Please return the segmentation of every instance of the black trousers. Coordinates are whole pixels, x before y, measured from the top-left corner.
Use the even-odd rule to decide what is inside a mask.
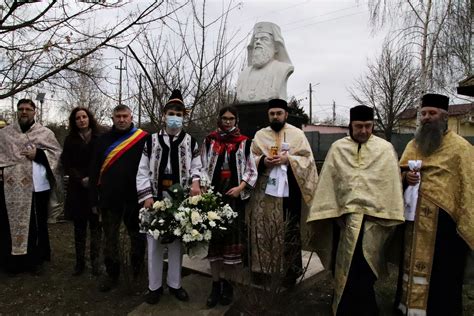
[[[139,204],[131,206],[127,204],[120,208],[110,209],[101,209],[102,217],[102,221],[105,238],[104,258],[107,274],[112,278],[118,278],[120,274],[120,253],[121,249],[120,240],[120,226],[122,219],[127,229],[131,244],[130,251],[130,261],[134,274],[138,274],[143,267],[146,244],[145,234],[139,233],[139,222],[138,218]]]
[[[362,226],[351,263],[348,277],[341,300],[338,307],[337,314],[339,316],[375,316],[379,314],[375,296],[374,285],[376,277],[366,260],[363,254],[362,246],[363,234],[363,228]]]
[[[464,240],[460,237],[456,230],[456,224],[452,219],[449,214],[440,209],[438,217],[438,224],[435,247],[428,300],[427,313],[428,316],[440,315],[446,315],[455,316],[462,315],[462,289],[464,272],[468,251],[468,247]]]
[[[301,235],[300,231],[301,227],[300,223],[301,219],[302,197],[298,184],[290,167],[288,169],[289,197],[283,199],[283,205],[284,219],[286,223],[286,228],[284,240],[284,252],[285,262],[287,266],[285,267],[286,273],[285,277],[288,281],[297,279],[303,273]]]
[[[91,264],[96,264],[99,257],[100,248],[101,242],[102,228],[99,219],[99,215],[91,213],[87,216],[74,219],[74,235],[75,239],[76,261],[76,266],[81,267],[85,267],[85,254],[87,234],[87,228],[89,225],[90,235],[90,258]]]
[[[10,229],[3,191],[3,182],[2,184],[0,207],[0,217],[2,233],[1,234],[2,244],[1,248],[2,256],[2,264],[8,272],[17,273],[34,269],[45,261],[50,261],[51,257],[51,252],[47,220],[48,218],[48,206],[50,190],[39,192],[34,192],[32,197],[30,221],[29,225],[27,255],[11,255],[11,240]]]
[[[457,232],[455,223],[448,213],[440,209],[438,215],[438,222],[433,260],[427,306],[427,316],[442,316],[446,315],[455,316],[462,315],[462,291],[464,272],[469,250],[467,245]],[[397,309],[400,302],[403,282],[404,266],[403,250],[402,248],[397,291],[395,299],[395,309]]]

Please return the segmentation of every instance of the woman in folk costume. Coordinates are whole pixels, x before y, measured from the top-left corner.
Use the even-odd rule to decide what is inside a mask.
[[[207,307],[214,307],[218,303],[225,305],[232,303],[233,293],[232,285],[228,281],[220,276],[224,267],[231,272],[230,268],[241,264],[244,247],[243,240],[244,218],[245,200],[249,198],[250,189],[254,188],[257,178],[257,171],[254,158],[250,150],[251,140],[247,137],[241,134],[237,127],[238,119],[238,112],[234,107],[228,106],[220,109],[218,120],[218,129],[210,133],[205,139],[201,149],[201,158],[203,166],[201,179],[205,179],[213,186],[215,191],[221,193],[224,197],[225,202],[229,204],[239,215],[231,228],[223,234],[211,239],[207,258],[210,262],[212,276],[213,280],[212,289],[207,301]]]
[[[144,208],[151,208],[155,200],[161,200],[166,197],[171,198],[168,189],[175,184],[179,184],[184,187],[190,186],[190,196],[201,194],[200,186],[201,160],[199,154],[199,147],[195,139],[183,130],[183,119],[186,111],[180,90],[174,90],[163,110],[165,122],[165,126],[157,133],[153,134],[144,147],[139,166],[136,181],[139,203],[143,203]],[[150,304],[157,304],[163,292],[163,270],[164,248],[168,249],[168,262],[167,283],[169,290],[179,301],[189,301],[188,295],[181,285],[182,245],[179,239],[169,240],[162,238],[155,240],[151,235],[147,235],[148,259],[148,292],[144,300]]]
[[[94,145],[99,133],[97,123],[93,115],[87,108],[81,107],[76,107],[72,111],[69,117],[69,133],[65,139],[63,153],[62,151],[61,161],[65,171],[65,175],[69,176],[65,208],[66,217],[73,220],[74,224],[74,233],[76,256],[76,264],[74,269],[73,276],[77,276],[82,274],[85,268],[85,255],[87,232],[87,226],[89,226],[90,232],[90,258],[93,275],[99,275],[99,265],[98,261],[99,257],[101,234],[101,229],[99,221],[99,214],[93,213],[88,197],[89,177],[90,163],[92,159]]]

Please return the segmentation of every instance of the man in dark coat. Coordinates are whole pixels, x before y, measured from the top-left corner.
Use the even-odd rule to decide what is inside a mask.
[[[139,233],[138,216],[139,207],[135,182],[138,166],[143,148],[148,134],[140,129],[135,128],[132,122],[132,114],[130,108],[124,105],[120,105],[114,108],[112,117],[113,123],[112,130],[98,138],[90,177],[91,191],[91,203],[94,211],[100,211],[105,237],[104,259],[107,275],[100,280],[99,291],[107,292],[116,286],[120,272],[120,254],[119,244],[120,226],[122,219],[127,229],[131,241],[130,260],[135,278],[143,265],[145,248],[145,236]]]

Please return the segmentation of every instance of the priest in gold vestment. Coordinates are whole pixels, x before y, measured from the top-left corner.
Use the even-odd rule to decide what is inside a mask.
[[[449,97],[437,94],[427,94],[423,96],[420,112],[421,124],[415,135],[415,139],[409,142],[400,160],[405,187],[420,184],[414,220],[407,222],[405,229],[403,258],[399,278],[396,305],[405,315],[427,316],[438,315],[448,315],[453,316],[462,315],[462,289],[463,277],[468,251],[474,249],[474,235],[473,164],[474,151],[472,146],[463,138],[447,128]],[[421,169],[409,171],[408,166],[410,160],[421,160]]]
[[[303,131],[285,122],[288,116],[286,100],[274,99],[269,101],[268,114],[271,126],[262,129],[257,132],[251,146],[251,150],[255,157],[258,170],[258,177],[255,189],[247,207],[247,221],[249,228],[251,253],[250,258],[252,271],[262,273],[266,275],[283,275],[283,286],[292,287],[302,272],[301,243],[300,225],[302,208],[311,205],[313,196],[317,181],[317,170],[311,148]]]
[[[312,241],[325,268],[333,270],[335,281],[332,309],[334,315],[379,315],[375,298],[374,285],[376,279],[386,273],[385,250],[387,242],[396,225],[403,223],[403,198],[397,157],[392,145],[388,142],[372,134],[374,114],[372,108],[362,105],[350,109],[350,135],[333,143],[325,160],[307,221],[311,224],[313,234]]]

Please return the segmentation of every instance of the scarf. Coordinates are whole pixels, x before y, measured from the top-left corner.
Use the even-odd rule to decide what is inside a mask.
[[[239,129],[236,127],[230,131],[226,131],[219,128],[211,133],[206,137],[206,141],[210,144],[210,143],[214,142],[213,149],[218,155],[222,154],[225,150],[229,154],[236,150],[237,146],[244,140],[248,139],[248,137],[241,134]]]

